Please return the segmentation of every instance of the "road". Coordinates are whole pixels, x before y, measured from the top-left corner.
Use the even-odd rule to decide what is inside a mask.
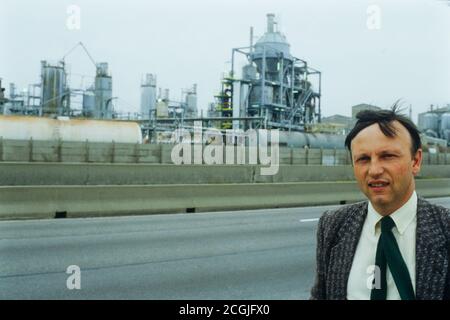
[[[0,222],[0,299],[307,299],[313,282],[315,263],[315,237],[318,219],[323,212],[338,206],[314,207],[208,213],[176,214],[103,218],[9,221]],[[71,274],[65,272],[70,265],[79,265],[81,289],[68,290],[66,283]],[[450,208],[450,197],[430,200]]]

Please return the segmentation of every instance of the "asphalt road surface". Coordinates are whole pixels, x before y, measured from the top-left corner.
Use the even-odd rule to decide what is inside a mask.
[[[0,299],[308,299],[314,276],[317,221],[324,211],[338,206],[316,207],[207,213],[175,214],[125,217],[45,220],[0,222]],[[450,208],[450,197],[430,200]],[[79,266],[79,279],[77,270],[66,273],[68,266]],[[67,289],[79,285],[80,289]]]

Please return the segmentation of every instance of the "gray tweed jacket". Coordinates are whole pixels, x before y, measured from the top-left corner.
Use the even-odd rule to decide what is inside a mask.
[[[311,291],[311,300],[345,300],[347,295],[347,284],[355,252],[362,230],[363,224],[367,215],[368,202],[366,201],[342,207],[333,211],[326,211],[319,221],[317,236],[317,266],[315,283]],[[418,196],[417,211],[416,250],[416,300],[450,300],[450,210],[443,207],[431,204],[422,198]]]

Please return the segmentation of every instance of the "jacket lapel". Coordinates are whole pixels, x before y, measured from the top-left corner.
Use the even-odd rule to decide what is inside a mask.
[[[445,283],[449,263],[447,255],[447,249],[445,246],[446,240],[441,226],[433,213],[433,209],[432,205],[419,196],[417,207],[416,251],[416,298],[422,300],[431,300],[443,298]]]
[[[336,243],[330,252],[330,264],[328,269],[329,289],[327,293],[328,299],[339,300],[345,300],[347,296],[347,284],[356,248],[360,238],[364,222],[367,215],[368,202],[364,202],[357,206],[351,208],[337,234],[337,239]]]

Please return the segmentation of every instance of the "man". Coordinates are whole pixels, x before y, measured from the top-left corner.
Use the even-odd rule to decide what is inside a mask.
[[[431,204],[416,194],[414,177],[420,171],[422,152],[419,131],[411,120],[397,113],[395,104],[392,110],[362,111],[357,115],[357,122],[344,143],[350,152],[355,176],[359,187],[369,201],[357,203],[324,213],[319,222],[317,237],[317,269],[315,283],[311,292],[311,299],[354,299],[389,300],[394,299],[413,300],[450,299],[450,210],[443,207]]]

